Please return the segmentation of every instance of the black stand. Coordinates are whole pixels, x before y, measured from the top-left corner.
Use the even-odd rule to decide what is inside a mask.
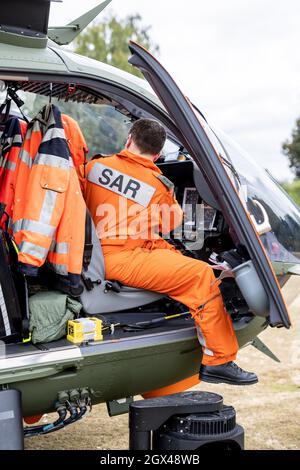
[[[242,427],[236,424],[234,408],[223,405],[223,397],[213,393],[192,391],[161,397],[133,402],[130,406],[129,417],[130,439],[129,446],[130,450],[195,450],[201,447],[216,445],[227,449],[244,449],[244,432]]]
[[[22,410],[21,393],[16,390],[5,390],[0,392],[0,450],[24,450],[23,420],[22,415]]]

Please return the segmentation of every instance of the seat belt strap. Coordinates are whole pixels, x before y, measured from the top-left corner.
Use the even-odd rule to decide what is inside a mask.
[[[92,239],[92,221],[90,213],[89,212],[87,208],[86,212],[85,227],[85,240],[83,258],[83,271],[87,271],[91,261],[93,248]]]

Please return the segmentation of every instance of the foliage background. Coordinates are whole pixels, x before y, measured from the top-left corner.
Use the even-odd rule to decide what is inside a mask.
[[[285,183],[282,184],[283,187],[296,202],[300,207],[300,117],[296,122],[295,128],[292,131],[291,138],[285,141],[282,146],[283,153],[286,155],[289,160],[289,165],[295,175],[296,178],[291,184]]]
[[[116,15],[111,13],[106,19],[95,22],[82,33],[80,34],[75,42],[75,52],[82,55],[89,57],[119,68],[140,77],[143,77],[139,70],[131,66],[128,62],[129,53],[128,44],[130,40],[137,42],[143,46],[156,56],[159,52],[159,46],[153,43],[149,34],[151,27],[143,25],[141,16],[139,14],[126,16],[124,19],[119,19]]]
[[[298,179],[289,184],[290,183],[282,183],[282,185],[285,190],[298,205],[300,208],[300,180]]]

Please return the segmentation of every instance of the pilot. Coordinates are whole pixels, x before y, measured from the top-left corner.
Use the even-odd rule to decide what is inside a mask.
[[[159,122],[149,119],[140,119],[135,122],[131,128],[124,150],[116,155],[94,159],[80,168],[79,173],[84,196],[94,222],[103,249],[107,279],[114,280],[128,286],[162,293],[184,304],[188,307],[195,322],[198,336],[203,352],[199,378],[204,382],[244,385],[253,384],[258,381],[257,376],[238,367],[234,362],[239,348],[230,316],[224,308],[219,288],[212,269],[207,263],[182,255],[159,234],[167,234],[182,223],[182,211],[174,195],[174,187],[171,181],[164,177],[155,163],[160,155],[166,140],[166,131]]]

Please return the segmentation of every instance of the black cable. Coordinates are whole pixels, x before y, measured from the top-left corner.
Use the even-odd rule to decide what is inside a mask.
[[[79,420],[85,415],[87,411],[87,407],[86,404],[80,404],[79,407],[80,412],[79,412],[77,420]]]
[[[70,415],[68,419],[64,421],[64,426],[66,426],[77,420],[78,414],[79,414],[77,409],[77,405],[76,405],[73,403],[67,402],[67,408],[70,414]]]
[[[45,425],[36,426],[24,429],[24,437],[33,437],[35,436],[49,434],[56,431],[63,429],[63,428],[76,422],[83,418],[86,415],[88,408],[87,409],[88,404],[82,403],[78,406],[79,412],[77,410],[77,405],[71,404],[69,406],[70,417],[65,420],[65,418],[67,415],[67,409],[62,404],[62,409],[58,410],[59,418],[53,423]]]
[[[65,406],[61,405],[57,410],[59,416],[57,420],[55,422],[48,424],[44,425],[40,425],[29,427],[24,429],[24,433],[25,437],[36,436],[34,435],[44,434],[48,433],[62,427],[65,419],[67,415],[67,410]]]
[[[65,420],[67,415],[67,411],[65,407],[63,405],[61,408],[57,410],[57,411],[59,415],[59,417],[53,424],[55,428],[57,426],[63,424],[64,420]]]
[[[120,324],[120,328],[121,326],[125,332],[132,332],[147,329],[158,327],[163,323],[170,320],[179,318],[190,315],[189,311],[172,316],[171,314],[170,318],[167,316],[157,318],[152,320],[139,322],[132,324]]]

